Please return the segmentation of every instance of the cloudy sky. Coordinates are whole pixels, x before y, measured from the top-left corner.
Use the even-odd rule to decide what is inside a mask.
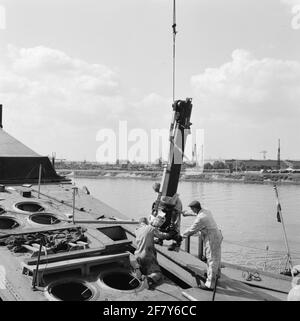
[[[149,133],[151,129],[168,128],[171,117],[172,83],[172,0],[0,0],[0,5],[6,12],[6,28],[0,31],[0,101],[4,106],[4,129],[44,156],[56,152],[58,158],[94,161],[100,144],[96,139],[98,131],[106,128],[118,131],[119,121],[128,121],[128,130],[140,128]],[[176,99],[193,98],[192,124],[194,129],[205,129],[205,158],[262,158],[260,151],[267,150],[267,158],[276,158],[277,140],[281,139],[283,158],[300,159],[299,137],[300,101],[300,0],[177,0],[177,54]]]

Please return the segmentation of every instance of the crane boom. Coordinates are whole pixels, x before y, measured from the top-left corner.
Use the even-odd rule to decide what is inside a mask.
[[[156,204],[155,212],[157,213],[159,203],[162,196],[173,197],[177,190],[180,176],[182,161],[183,163],[184,151],[187,137],[190,133],[190,127],[191,125],[190,120],[192,109],[192,98],[188,98],[185,100],[176,100],[173,104],[173,117],[170,128],[170,134],[169,138],[170,144],[169,154],[168,158],[168,162],[164,169],[164,170]]]
[[[171,124],[169,137],[170,145],[167,165],[165,166],[156,202],[152,212],[156,217],[161,198],[162,197],[167,197],[172,198],[177,191],[180,175],[181,167],[183,160],[187,135],[190,134],[190,120],[192,108],[192,98],[186,98],[186,100],[175,100],[175,44],[177,31],[176,28],[176,0],[173,0],[173,22],[172,26],[173,34],[173,105],[172,103],[173,110],[173,115]]]

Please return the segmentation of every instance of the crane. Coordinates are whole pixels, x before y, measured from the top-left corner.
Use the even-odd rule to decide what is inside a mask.
[[[277,169],[280,170],[281,168],[281,160],[280,156],[281,150],[280,143],[280,139],[278,139],[278,145],[277,160]]]
[[[264,150],[259,153],[263,154],[263,159],[266,160],[266,157],[267,151]]]
[[[158,206],[162,197],[173,197],[177,190],[180,176],[181,166],[183,162],[184,152],[187,136],[190,132],[190,120],[192,109],[192,98],[186,98],[186,100],[175,100],[175,93],[175,44],[177,31],[176,28],[176,1],[173,0],[173,22],[172,26],[173,36],[173,102],[172,106],[173,110],[173,115],[170,127],[169,138],[170,145],[169,150],[168,162],[164,169],[159,191],[154,211],[157,215],[158,210]]]

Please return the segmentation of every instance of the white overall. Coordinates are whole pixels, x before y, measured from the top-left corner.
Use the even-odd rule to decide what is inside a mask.
[[[135,231],[136,237],[136,243],[137,247],[135,252],[135,256],[137,260],[140,265],[141,271],[145,276],[151,277],[154,282],[158,282],[162,277],[161,270],[157,261],[157,256],[154,244],[154,237],[158,231],[152,225],[141,224]]]
[[[223,238],[222,234],[213,218],[213,217],[210,211],[203,208],[198,214],[192,226],[183,233],[183,237],[185,237],[201,232],[201,236],[203,241],[204,250],[204,254],[207,260],[207,279],[205,285],[210,288],[214,288],[217,276],[220,272],[221,262],[221,245]]]

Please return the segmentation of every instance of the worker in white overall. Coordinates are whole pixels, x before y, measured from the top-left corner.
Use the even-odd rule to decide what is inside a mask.
[[[183,212],[183,216],[197,216],[192,226],[183,233],[182,237],[188,237],[200,231],[203,242],[204,250],[204,254],[207,260],[207,278],[205,284],[201,281],[199,287],[205,290],[213,290],[215,286],[217,277],[220,273],[221,261],[221,245],[223,237],[210,211],[202,208],[200,203],[197,201],[192,201],[189,205],[192,211],[192,213]]]
[[[294,277],[292,283],[292,288],[289,292],[288,294],[287,301],[300,301],[300,278],[298,277]]]
[[[152,287],[162,279],[162,273],[159,265],[157,261],[157,256],[155,247],[154,242],[154,236],[159,236],[159,231],[153,226],[148,224],[147,218],[141,218],[139,222],[140,223],[135,232],[136,236],[136,241],[135,239],[136,247],[135,256],[140,268],[141,273],[146,276],[149,287],[150,288]]]
[[[289,292],[287,299],[287,301],[300,301],[300,265],[297,265],[293,267],[291,272],[292,272],[293,277],[292,282],[292,288]]]

